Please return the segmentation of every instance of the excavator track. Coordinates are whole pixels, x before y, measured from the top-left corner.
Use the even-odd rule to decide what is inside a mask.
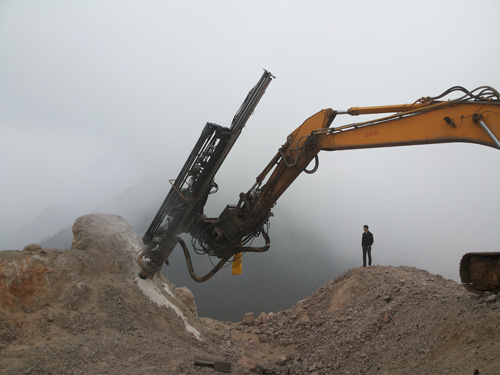
[[[486,291],[490,291],[496,293],[500,292],[500,252],[476,252],[472,253],[466,253],[462,258],[460,264],[460,275],[461,281],[467,290],[477,294],[482,294]]]

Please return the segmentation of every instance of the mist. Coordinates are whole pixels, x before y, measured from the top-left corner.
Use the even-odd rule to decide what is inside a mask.
[[[133,201],[121,203],[119,213],[132,223],[139,220],[130,216],[134,207],[154,207],[150,213],[152,219],[168,190],[168,179],[175,178],[207,121],[227,126],[247,94],[266,68],[276,76],[216,178],[220,188],[217,199],[207,205],[208,215],[217,215],[225,204],[236,203],[240,192],[248,190],[258,175],[292,131],[307,118],[323,108],[346,109],[350,107],[410,103],[423,96],[435,96],[458,84],[470,90],[485,84],[500,89],[500,75],[495,63],[500,61],[500,49],[490,43],[500,34],[500,2],[451,0],[410,2],[404,1],[276,1],[272,2],[190,1],[49,1],[5,0],[0,3],[0,249],[23,248],[15,234],[50,206],[65,212],[63,221],[46,222],[42,237],[52,235],[81,215],[106,208],[106,204],[132,187],[143,186],[144,197],[136,193]],[[375,237],[373,252],[374,264],[415,266],[457,280],[460,257],[468,251],[497,251],[497,230],[500,226],[500,151],[466,143],[320,153],[320,168],[315,174],[300,176],[277,203],[287,213],[270,219],[285,225],[291,215],[298,230],[331,246],[331,258],[349,266],[361,266],[361,226],[368,224]],[[333,124],[339,126],[359,119],[338,117]]]

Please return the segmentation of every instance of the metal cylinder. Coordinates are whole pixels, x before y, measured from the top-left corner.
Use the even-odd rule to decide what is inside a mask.
[[[500,149],[500,142],[487,126],[482,119],[482,118],[481,114],[477,113],[474,113],[472,117],[473,121],[474,121],[479,124],[488,135],[493,141],[497,147],[498,148]]]

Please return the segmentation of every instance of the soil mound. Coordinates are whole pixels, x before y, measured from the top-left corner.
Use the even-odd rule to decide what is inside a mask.
[[[0,251],[0,374],[144,374],[151,370],[166,369],[176,373],[196,355],[209,354],[215,348],[212,342],[196,312],[196,307],[192,294],[184,288],[178,288],[161,275],[151,280],[138,279],[134,255],[140,248],[140,238],[123,218],[112,215],[88,215],[77,219],[73,227],[74,241],[70,250],[52,250],[30,245],[22,251]]]
[[[497,337],[500,332],[499,303],[494,296],[484,298],[467,292],[464,287],[452,281],[416,268],[374,266],[376,267],[352,269],[323,286],[319,290],[290,309],[273,316],[255,330],[273,346],[295,348],[295,352],[275,362],[270,368],[277,373],[300,374],[306,373],[327,374],[500,374],[500,344]]]

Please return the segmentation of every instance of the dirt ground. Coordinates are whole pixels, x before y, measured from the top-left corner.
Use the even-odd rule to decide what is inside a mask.
[[[197,316],[195,300],[189,290],[177,287],[160,274],[151,280],[138,279],[134,255],[140,247],[140,239],[124,219],[110,215],[86,215],[75,222],[72,250],[42,249],[35,245],[28,246],[22,251],[0,251],[0,375],[35,374],[221,374],[212,367],[203,367],[193,364],[200,358],[231,363],[231,374],[414,374],[500,375],[500,295],[478,296],[467,292],[463,286],[416,268],[379,266],[353,269],[334,279],[287,311],[246,314],[240,323],[221,322]]]

